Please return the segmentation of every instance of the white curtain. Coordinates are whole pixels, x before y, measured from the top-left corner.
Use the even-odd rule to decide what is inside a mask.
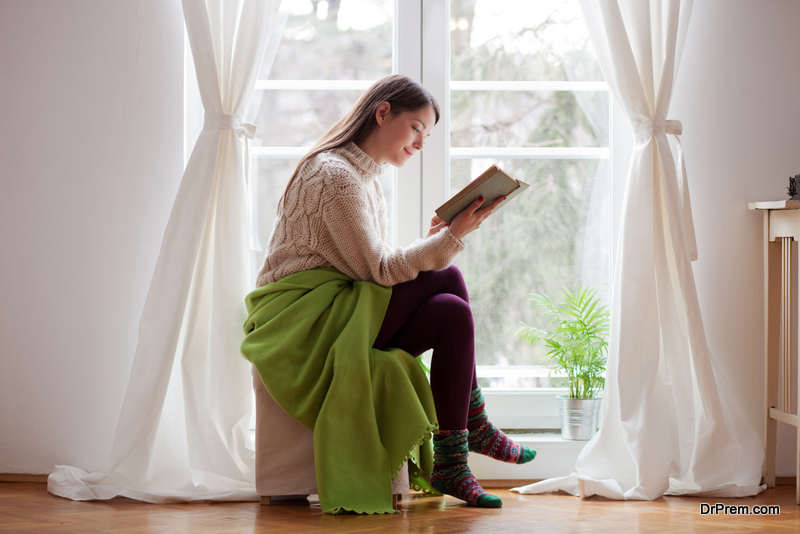
[[[561,490],[584,497],[596,494],[613,499],[655,499],[664,494],[739,496],[758,494],[764,452],[760,441],[733,397],[707,344],[691,264],[697,254],[686,174],[678,136],[682,128],[678,121],[666,119],[692,6],[692,0],[580,0],[584,17],[610,90],[625,111],[636,136],[626,186],[612,292],[612,328],[601,428],[580,454],[573,474],[515,489],[525,494]],[[667,136],[671,135],[677,146],[678,169]]]
[[[203,500],[257,500],[255,489],[254,453],[248,429],[252,408],[250,366],[239,354],[246,312],[243,299],[252,284],[248,273],[249,243],[246,194],[247,144],[256,128],[243,120],[257,79],[265,48],[281,1],[275,0],[183,0],[183,8],[205,114],[205,124],[190,158],[174,204],[140,322],[138,343],[111,454],[109,473],[88,473],[76,467],[58,466],[49,478],[48,489],[58,495],[76,500],[103,499],[122,496],[150,502],[181,502]]]

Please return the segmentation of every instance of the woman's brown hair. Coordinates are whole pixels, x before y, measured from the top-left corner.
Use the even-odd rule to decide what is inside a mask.
[[[390,113],[397,114],[407,111],[414,111],[429,106],[433,108],[435,115],[435,123],[439,123],[440,113],[438,104],[432,95],[421,85],[407,76],[395,74],[383,78],[374,83],[359,99],[353,108],[324,135],[298,163],[278,204],[282,206],[286,193],[305,163],[321,152],[341,147],[351,142],[357,142],[365,138],[376,125],[376,110],[382,102],[390,103]]]

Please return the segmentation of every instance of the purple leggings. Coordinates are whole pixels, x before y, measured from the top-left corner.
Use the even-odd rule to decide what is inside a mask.
[[[467,419],[471,391],[477,388],[474,349],[474,324],[467,289],[460,271],[453,265],[443,270],[420,272],[417,279],[394,286],[386,314],[374,345],[378,350],[390,347],[402,349],[416,357],[429,349],[433,349],[430,373],[431,387],[440,428],[448,430],[462,430],[467,428]]]

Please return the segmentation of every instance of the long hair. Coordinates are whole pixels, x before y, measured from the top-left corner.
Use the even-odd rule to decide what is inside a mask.
[[[299,161],[278,204],[280,210],[288,191],[304,164],[321,152],[341,147],[352,141],[357,142],[367,137],[376,125],[376,112],[381,103],[386,102],[390,103],[390,113],[397,114],[407,111],[414,111],[431,105],[435,114],[435,123],[439,123],[440,113],[438,104],[432,95],[418,83],[404,75],[394,74],[383,78],[374,83],[359,99],[353,108],[329,130]]]

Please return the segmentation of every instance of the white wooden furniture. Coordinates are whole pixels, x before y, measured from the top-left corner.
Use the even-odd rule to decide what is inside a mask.
[[[272,501],[304,498],[311,494],[317,494],[312,433],[286,413],[272,398],[253,367],[253,385],[256,397],[256,489],[263,505],[270,505]],[[392,483],[393,493],[393,504],[396,508],[402,494],[409,492],[409,480],[406,465]]]
[[[797,404],[798,383],[800,383],[800,367],[792,356],[792,349],[797,347],[797,337],[800,318],[797,305],[798,261],[796,241],[800,241],[800,200],[787,200],[783,201],[749,203],[750,210],[763,210],[763,243],[765,309],[766,393],[766,462],[764,478],[768,487],[774,487],[775,481],[777,434],[777,422],[781,421],[797,428],[796,502],[800,505],[800,425],[798,425]]]

